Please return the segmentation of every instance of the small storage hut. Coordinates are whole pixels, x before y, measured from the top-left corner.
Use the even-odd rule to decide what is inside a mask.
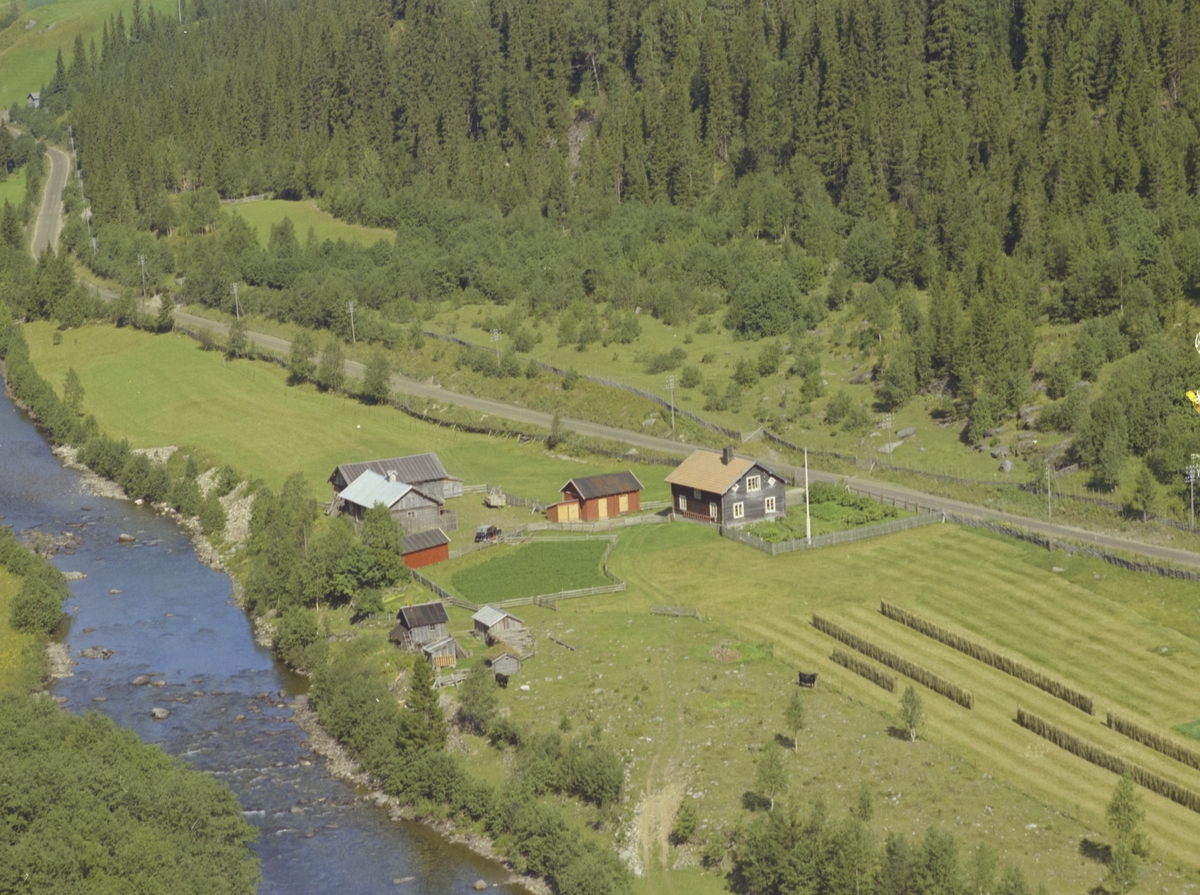
[[[389,639],[407,650],[439,641],[447,637],[448,616],[443,603],[435,602],[407,606],[400,609],[398,616],[399,622],[389,634]]]
[[[440,528],[404,536],[402,540],[402,553],[404,562],[409,568],[414,569],[444,561],[449,560],[449,539]]]
[[[499,643],[485,654],[484,662],[486,667],[492,670],[495,680],[503,686],[507,685],[507,680],[520,672],[521,660],[509,646]]]
[[[563,499],[547,508],[547,519],[553,522],[595,521],[640,510],[640,492],[643,486],[631,471],[626,471],[571,479],[560,489]]]
[[[447,636],[433,642],[421,645],[421,651],[435,672],[455,667],[459,658],[466,658],[467,654],[452,636]]]
[[[507,612],[488,605],[481,609],[472,616],[475,635],[488,644],[493,643],[501,632],[520,629],[524,627],[523,620]]]

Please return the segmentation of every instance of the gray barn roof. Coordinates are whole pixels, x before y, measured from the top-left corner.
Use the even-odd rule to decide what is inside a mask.
[[[440,528],[405,535],[402,540],[402,553],[406,555],[420,551],[448,544],[450,540]]]
[[[395,479],[415,485],[433,481],[451,480],[459,481],[456,477],[450,476],[435,453],[430,452],[405,457],[341,464],[335,468],[328,481],[335,484],[340,473],[342,482],[350,483],[365,471],[369,470],[386,477],[389,472],[395,472]]]
[[[568,486],[572,486],[584,500],[607,496],[643,490],[643,486],[634,474],[630,471],[625,471],[571,479],[559,491],[565,491]]]
[[[390,508],[412,490],[412,486],[402,481],[392,481],[370,470],[366,470],[337,495],[344,500],[369,509],[380,503]]]
[[[414,628],[448,623],[448,616],[443,604],[439,602],[431,602],[401,608],[398,616],[402,626],[410,630]]]

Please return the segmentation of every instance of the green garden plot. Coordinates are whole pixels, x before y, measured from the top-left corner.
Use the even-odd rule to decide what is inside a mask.
[[[495,602],[563,591],[603,586],[611,583],[603,574],[601,561],[609,542],[601,540],[581,540],[547,543],[537,543],[510,550],[506,548],[504,554],[451,574],[451,585],[458,595],[477,603]]]

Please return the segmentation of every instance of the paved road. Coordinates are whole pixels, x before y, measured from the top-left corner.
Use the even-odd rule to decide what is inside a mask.
[[[859,477],[845,477],[848,485],[877,497],[906,501],[935,511],[1014,524],[1050,537],[1066,539],[1183,564],[1200,566],[1200,554],[1145,543],[995,510],[956,500],[927,494],[897,485]],[[553,415],[533,409],[454,392],[440,386],[396,374],[391,379],[392,389],[396,392],[472,409],[479,412],[546,427],[551,425]],[[633,446],[682,455],[690,451],[691,446],[642,433],[585,421],[563,418],[566,427],[581,434],[624,442]],[[222,334],[229,332],[226,324],[177,310],[175,317],[178,322]],[[281,355],[287,355],[291,343],[277,337],[250,332],[247,337],[255,344]],[[774,469],[802,480],[803,468],[775,462]],[[809,477],[818,481],[835,481],[844,477],[810,468]],[[347,360],[346,373],[361,379],[365,373],[363,364]]]
[[[50,159],[50,170],[46,183],[42,206],[35,223],[31,249],[35,257],[40,256],[46,247],[55,247],[62,227],[62,193],[71,168],[70,156],[62,150],[48,145],[47,149]]]

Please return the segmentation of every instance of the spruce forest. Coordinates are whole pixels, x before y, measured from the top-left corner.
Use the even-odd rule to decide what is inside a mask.
[[[1191,347],[1189,313],[1200,289],[1200,142],[1200,5],[1182,0],[875,0],[690,3],[637,0],[490,0],[295,0],[289,3],[196,1],[183,8],[184,28],[135,2],[88,46],[78,38],[43,93],[43,104],[73,125],[99,250],[76,215],[63,235],[69,248],[98,272],[135,286],[141,252],[153,277],[183,276],[185,299],[233,311],[232,280],[247,282],[255,311],[348,337],[347,298],[360,306],[357,335],[393,348],[437,302],[496,303],[520,320],[569,315],[619,334],[636,308],[674,326],[716,313],[735,338],[789,337],[794,350],[828,313],[850,303],[861,311],[859,350],[875,356],[880,410],[901,405],[920,389],[943,389],[974,437],[1015,412],[1039,382],[1051,398],[1040,427],[1074,434],[1074,458],[1111,488],[1122,459],[1132,451],[1165,483],[1185,466],[1198,425],[1182,396],[1200,370]],[[273,229],[265,250],[237,217],[218,226],[219,199],[262,193],[313,199],[344,220],[395,230],[396,241],[365,248],[306,239],[287,222]],[[1039,326],[1077,324],[1073,346],[1035,361]],[[1101,366],[1132,353],[1128,374],[1091,388]]]

